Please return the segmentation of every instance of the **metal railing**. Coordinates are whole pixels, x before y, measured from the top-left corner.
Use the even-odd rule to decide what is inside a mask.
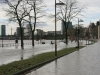
[[[16,45],[17,44],[17,46],[22,46],[21,45],[20,43],[9,43],[7,44],[1,44],[0,45],[1,48],[2,46],[3,45],[3,47],[11,47],[16,46]],[[24,43],[24,45],[32,45],[32,43]]]

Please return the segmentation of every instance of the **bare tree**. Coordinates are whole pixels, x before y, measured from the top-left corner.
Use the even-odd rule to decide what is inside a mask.
[[[25,9],[26,7],[24,3],[25,3],[25,0],[13,0],[15,1],[11,0],[4,0],[6,1],[6,5],[7,3],[9,7],[10,8],[5,10],[8,14],[10,18],[8,19],[11,21],[17,22],[19,24],[21,36],[21,48],[23,49],[24,48],[23,45],[23,26],[22,22],[23,24],[23,19],[27,16],[27,12],[26,14],[27,9]]]
[[[58,5],[57,18],[57,20],[61,20],[64,24],[65,29],[66,43],[67,45],[68,41],[68,38],[67,40],[68,36],[67,31],[69,23],[70,22],[72,22],[70,21],[78,15],[79,15],[83,16],[80,14],[84,8],[84,6],[79,6],[79,2],[78,4],[77,0],[67,0],[61,1],[59,0],[59,3],[64,3],[63,7],[62,5]],[[67,23],[66,24],[66,22],[67,22]]]
[[[27,11],[28,17],[27,19],[23,19],[27,22],[28,22],[32,33],[32,46],[34,46],[34,31],[35,33],[37,19],[43,17],[44,16],[43,12],[44,14],[43,8],[46,7],[42,4],[42,0],[26,0],[28,5],[30,6],[28,7],[29,11]],[[32,27],[32,25],[33,25],[33,26]]]

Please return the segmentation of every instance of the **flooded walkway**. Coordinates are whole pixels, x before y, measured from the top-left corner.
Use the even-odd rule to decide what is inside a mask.
[[[27,74],[28,75],[100,75],[100,41],[92,45],[86,46],[88,47],[83,48],[78,51],[76,51],[59,59],[52,62],[38,69],[32,71],[31,73]]]

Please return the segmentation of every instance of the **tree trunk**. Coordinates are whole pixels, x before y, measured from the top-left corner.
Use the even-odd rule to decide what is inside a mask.
[[[32,31],[32,45],[34,48],[34,31]]]
[[[63,21],[65,26],[65,33],[66,31],[65,35],[65,39],[66,41],[65,42],[67,46],[68,43],[68,36],[67,32],[68,26],[66,23],[66,21]]]
[[[20,27],[21,35],[21,49],[24,49],[23,42],[23,29],[24,28]]]
[[[65,34],[66,38],[66,46],[68,43],[68,38],[67,31],[67,27],[66,30],[66,36]]]
[[[20,27],[20,31],[21,35],[20,34],[21,38],[21,49],[24,49],[23,42],[23,28],[21,26],[21,22],[19,22]]]

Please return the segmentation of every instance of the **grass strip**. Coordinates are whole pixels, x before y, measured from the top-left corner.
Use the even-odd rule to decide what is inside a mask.
[[[33,56],[31,58],[23,60],[17,61],[15,61],[11,63],[4,65],[0,66],[0,75],[12,75],[12,74],[20,71],[27,68],[37,65],[40,63],[44,62],[51,59],[55,58],[55,53],[53,52],[46,52],[48,53],[44,53]],[[77,50],[76,47],[71,47],[73,48],[66,48],[59,51],[57,51],[57,55],[58,57],[62,56],[66,54],[68,54]],[[85,46],[82,46],[79,48],[83,48]]]

